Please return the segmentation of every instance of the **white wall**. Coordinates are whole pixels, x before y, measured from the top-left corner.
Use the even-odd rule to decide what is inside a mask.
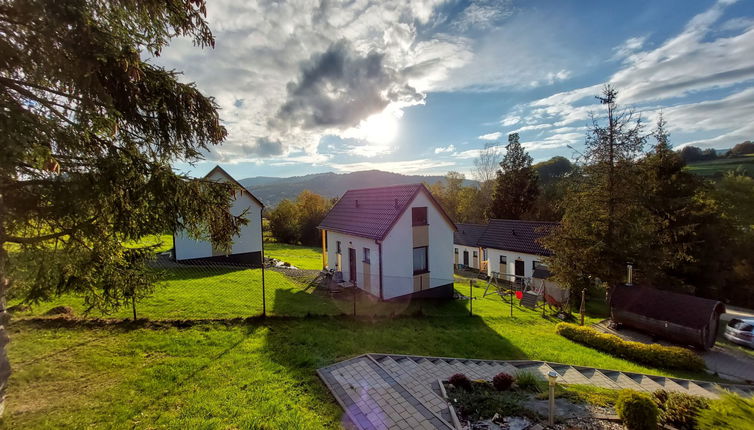
[[[374,240],[327,230],[327,268],[342,272],[344,281],[350,279],[349,253],[348,248],[354,248],[356,252],[356,278],[357,286],[374,295],[379,297],[379,256],[378,245]],[[366,289],[365,275],[364,270],[364,248],[368,248],[370,252],[369,278],[370,288]],[[341,241],[341,267],[337,267],[337,241]]]
[[[487,274],[491,276],[492,271],[508,274],[515,274],[515,262],[518,258],[524,261],[524,276],[528,277],[532,277],[533,273],[533,262],[536,261],[542,262],[545,257],[537,255],[515,252],[516,251],[501,250],[492,248],[488,248],[488,263]],[[500,255],[505,255],[507,259],[507,265],[506,270],[500,270],[499,267]]]
[[[463,261],[464,261],[463,256],[464,251],[467,251],[469,256],[469,267],[479,269],[483,256],[481,253],[480,248],[454,244],[454,249],[458,249],[458,259],[457,264],[464,264]],[[476,264],[474,264],[474,252],[477,252],[477,257]],[[455,255],[454,260],[455,262]]]
[[[422,192],[417,195],[395,225],[383,242],[383,293],[385,299],[397,297],[413,293],[413,252],[412,207],[427,207],[429,236],[428,261],[431,288],[447,284],[453,282],[453,229],[438,210],[432,203],[428,196]]]
[[[245,192],[238,194],[231,207],[231,213],[236,216],[240,215],[244,210],[249,209],[245,216],[248,221],[247,225],[241,227],[239,234],[233,238],[232,254],[255,252],[261,251],[262,245],[261,218],[262,207]],[[181,230],[174,235],[176,260],[212,257],[212,247],[209,241],[192,239]],[[226,181],[227,177],[216,171],[209,179],[220,181]]]

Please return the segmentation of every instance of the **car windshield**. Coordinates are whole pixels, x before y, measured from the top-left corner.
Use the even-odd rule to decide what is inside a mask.
[[[754,331],[754,325],[745,321],[738,319],[732,319],[728,325],[732,328],[742,331]]]

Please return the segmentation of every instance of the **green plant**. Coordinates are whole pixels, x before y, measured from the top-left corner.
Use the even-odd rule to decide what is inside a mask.
[[[695,422],[700,411],[709,407],[708,401],[703,398],[682,393],[674,392],[667,395],[667,399],[661,406],[660,421],[664,424],[668,424],[680,430],[692,430],[696,427]]]
[[[630,390],[621,390],[618,395],[615,407],[617,413],[628,430],[655,430],[657,427],[657,422],[659,413],[659,409],[653,400],[649,395]]]
[[[584,327],[568,323],[559,323],[556,327],[557,333],[571,340],[609,353],[628,360],[656,367],[696,371],[702,371],[705,367],[703,359],[689,349],[678,347],[669,347],[656,344],[645,344],[638,342],[626,341],[617,336],[600,332],[590,327]]]
[[[470,391],[472,387],[472,384],[470,380],[466,375],[458,373],[451,376],[448,380],[450,384],[457,388],[463,389],[467,391]]]
[[[536,374],[530,371],[518,371],[515,376],[515,381],[518,388],[525,391],[538,392],[542,392],[545,390],[546,382]]]
[[[502,416],[528,414],[526,410],[521,407],[521,402],[525,399],[524,395],[510,391],[503,392],[495,390],[490,383],[481,384],[476,381],[472,381],[472,389],[468,390],[452,386],[448,388],[448,395],[457,411],[463,418],[472,420],[487,419],[493,417],[496,413]]]
[[[726,393],[718,400],[710,402],[708,409],[701,410],[697,418],[697,427],[701,430],[744,430],[751,429],[754,422],[754,399],[746,399],[740,396],[730,393]]]
[[[506,391],[510,389],[513,383],[513,378],[509,373],[501,372],[493,377],[492,384],[496,390],[501,391]]]

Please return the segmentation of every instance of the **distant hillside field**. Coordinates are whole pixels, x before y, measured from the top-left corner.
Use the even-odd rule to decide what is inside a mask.
[[[239,182],[250,190],[253,194],[267,205],[274,206],[284,199],[294,199],[305,189],[327,197],[341,197],[348,189],[354,189],[425,182],[429,184],[433,184],[444,179],[444,176],[404,175],[376,170],[371,170],[340,174],[332,173],[332,172],[285,178],[263,177],[257,177],[242,179]],[[477,182],[466,179],[464,185],[468,186]]]
[[[747,175],[754,177],[754,153],[747,156],[734,158],[724,158],[708,161],[691,163],[686,167],[694,173],[707,177],[719,176],[724,174],[725,172],[738,169],[740,167],[745,171]]]

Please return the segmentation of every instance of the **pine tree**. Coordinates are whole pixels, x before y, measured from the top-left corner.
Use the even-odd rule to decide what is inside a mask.
[[[630,261],[635,263],[640,259],[642,247],[646,240],[640,227],[644,214],[639,203],[637,178],[638,172],[636,160],[644,146],[645,138],[642,134],[643,122],[630,110],[620,109],[616,103],[617,91],[607,85],[597,98],[606,109],[604,123],[597,117],[592,115],[592,127],[587,136],[582,174],[570,184],[562,203],[564,214],[560,227],[542,242],[555,253],[549,263],[556,276],[563,284],[576,288],[582,286],[590,276],[612,283],[625,280],[626,263]]]
[[[508,136],[509,143],[506,147],[506,152],[500,165],[501,169],[497,172],[493,194],[488,216],[489,218],[510,219],[519,219],[533,206],[539,193],[537,173],[532,167],[532,159],[519,142],[519,133],[513,133]]]
[[[82,296],[88,308],[110,311],[152,292],[154,276],[147,263],[153,252],[149,249],[127,249],[122,243],[148,235],[184,229],[197,238],[211,239],[221,249],[227,249],[245,219],[231,215],[229,210],[234,189],[232,185],[190,179],[174,172],[170,164],[175,161],[194,162],[226,137],[214,100],[201,94],[193,85],[179,82],[177,73],[152,64],[147,57],[157,56],[172,37],[187,37],[200,47],[214,46],[214,39],[205,20],[205,1],[166,1],[26,0],[3,2],[0,11],[0,143],[0,345],[0,410],[10,369],[4,349],[7,337],[2,326],[9,320],[4,308],[6,291],[16,299],[33,303],[70,293]]]

